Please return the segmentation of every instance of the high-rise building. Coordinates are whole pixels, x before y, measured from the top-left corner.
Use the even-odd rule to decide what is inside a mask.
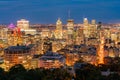
[[[74,30],[74,21],[71,19],[70,18],[67,22],[67,31],[68,41],[67,39],[68,44],[72,44],[73,42]]]
[[[87,17],[86,19],[85,17],[83,21],[84,29],[84,34],[86,38],[88,38],[90,34],[90,29],[88,21]]]
[[[67,25],[68,35],[72,35],[73,34],[74,26],[74,21],[71,19],[70,18],[67,22]]]
[[[56,23],[56,24],[55,37],[57,39],[62,39],[63,38],[63,34],[62,25],[62,21],[59,19],[61,18],[59,18]]]
[[[17,23],[17,27],[24,30],[29,29],[29,21],[24,19],[20,19],[22,20],[18,20]]]
[[[88,19],[86,18],[84,18],[84,22],[83,20],[85,26],[88,26],[89,22],[88,24]]]
[[[17,28],[21,29],[20,30],[20,31],[24,31],[26,35],[27,34],[30,34],[35,35],[36,34],[36,30],[34,29],[30,29],[29,21],[24,19],[20,19],[22,20],[18,20],[17,23]]]
[[[83,23],[84,27],[84,31],[82,32],[84,32],[84,36],[87,38],[96,38],[97,36],[97,28],[96,21],[94,19],[90,22],[92,23],[89,23],[87,18],[84,18]]]
[[[93,19],[91,22],[92,25],[95,25],[96,23],[95,19],[94,21]]]
[[[97,28],[96,21],[94,20],[91,21],[90,30],[90,37],[92,37],[96,38],[97,36]]]

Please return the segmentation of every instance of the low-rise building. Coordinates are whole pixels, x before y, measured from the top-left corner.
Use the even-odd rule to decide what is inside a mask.
[[[11,46],[5,49],[4,51],[4,55],[5,61],[6,69],[8,69],[14,65],[17,64],[22,64],[27,68],[29,68],[29,60],[30,60],[33,53],[32,48],[30,45],[26,46],[21,46],[17,45],[19,46]]]
[[[47,52],[42,56],[40,57],[38,65],[40,68],[47,68],[45,69],[54,68],[59,68],[63,66],[64,66],[65,62],[65,58],[61,55],[60,54],[49,51]]]

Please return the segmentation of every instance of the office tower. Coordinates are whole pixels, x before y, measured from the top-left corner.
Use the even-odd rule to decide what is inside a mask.
[[[90,37],[92,37],[96,38],[97,36],[97,30],[96,21],[94,20],[92,20],[90,26]]]
[[[86,19],[85,17],[83,21],[84,29],[84,34],[86,38],[89,38],[90,34],[90,29],[88,21],[87,17]]]
[[[24,19],[20,19],[22,20],[18,20],[17,23],[17,28],[20,28],[20,30],[25,32],[25,34],[29,34],[34,35],[38,32],[34,29],[30,29],[29,21]]]
[[[68,31],[68,36],[73,34],[74,28],[74,20],[70,19],[67,21],[67,31],[68,29],[67,33]]]
[[[70,18],[67,22],[67,37],[68,35],[67,40],[67,44],[72,44],[73,43],[73,39],[74,27],[74,21],[71,19]]]
[[[96,23],[95,19],[94,21],[93,19],[91,22],[92,25],[95,25]]]
[[[62,39],[63,38],[63,34],[62,25],[62,21],[59,19],[61,18],[59,18],[56,23],[56,24],[55,37],[57,39]]]
[[[24,19],[20,19],[22,20],[18,20],[17,23],[17,27],[24,30],[29,29],[29,21]]]

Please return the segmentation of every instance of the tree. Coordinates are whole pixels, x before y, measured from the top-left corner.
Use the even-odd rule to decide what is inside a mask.
[[[9,72],[9,75],[12,75],[24,72],[26,72],[26,70],[23,65],[19,64],[16,64],[16,65],[10,68],[8,72]]]
[[[22,66],[24,65],[18,64],[16,64],[16,65],[10,68],[8,72],[8,74],[9,80],[26,80],[24,79],[25,77],[26,69]]]
[[[112,73],[114,74],[110,74],[109,77],[108,75],[106,80],[120,80],[120,75],[117,73]]]
[[[3,68],[0,68],[0,80],[7,80],[7,76],[6,73]]]
[[[99,80],[101,77],[101,73],[99,69],[95,66],[90,64],[88,64],[86,65],[81,68],[75,70],[76,76],[76,80]]]

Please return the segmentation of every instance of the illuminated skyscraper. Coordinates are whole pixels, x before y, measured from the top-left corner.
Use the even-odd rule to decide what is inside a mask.
[[[56,23],[56,29],[58,30],[62,30],[62,21],[60,19],[59,17]]]
[[[29,21],[24,19],[20,19],[22,20],[17,21],[17,27],[24,30],[29,29]]]
[[[97,28],[96,21],[94,20],[92,20],[90,26],[90,31],[89,29],[90,33],[90,37],[97,37]]]
[[[67,40],[68,44],[72,44],[73,43],[73,39],[74,27],[74,21],[71,19],[70,18],[67,22],[67,30],[68,42]]]
[[[26,35],[27,34],[32,34],[32,35],[36,34],[36,30],[34,29],[30,29],[29,21],[24,19],[20,19],[22,20],[17,21],[17,28],[21,29],[20,30],[20,31],[24,31]]]
[[[71,19],[70,18],[67,22],[67,25],[68,35],[72,35],[73,34],[74,26],[74,21]]]
[[[91,23],[89,23],[87,18],[84,18],[83,22],[84,28],[84,34],[86,38],[95,37],[93,38],[97,37],[97,28],[96,21],[94,20],[91,21]]]
[[[84,33],[85,37],[87,37],[88,38],[90,34],[89,29],[90,31],[89,26],[88,19],[86,18],[85,17],[83,21],[84,29]]]
[[[56,24],[55,37],[57,39],[62,39],[63,35],[62,26],[62,22],[59,18],[56,23]]]
[[[92,25],[95,25],[96,23],[95,19],[94,21],[93,19],[91,22]]]
[[[88,19],[86,18],[84,18],[84,22],[83,20],[84,24],[84,26],[88,26],[89,22],[88,24]]]

